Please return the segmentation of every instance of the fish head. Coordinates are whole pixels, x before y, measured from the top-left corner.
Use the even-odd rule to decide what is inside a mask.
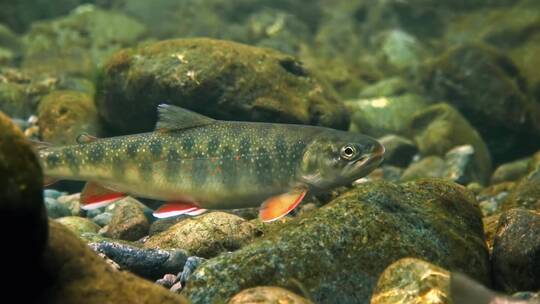
[[[368,174],[376,168],[383,160],[385,149],[383,145],[375,139],[365,135],[335,130],[326,130],[317,135],[316,139],[309,143],[305,148],[299,170],[300,180],[313,190],[325,190],[340,186],[347,185]]]

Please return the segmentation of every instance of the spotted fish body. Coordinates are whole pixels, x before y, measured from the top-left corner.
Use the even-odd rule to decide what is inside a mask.
[[[93,140],[73,145],[40,149],[41,164],[46,175],[58,179],[81,180],[95,182],[115,191],[157,200],[191,202],[205,209],[227,209],[258,206],[267,198],[299,188],[315,190],[316,185],[310,185],[308,180],[313,162],[306,162],[307,151],[320,138],[338,138],[349,133],[318,127],[281,124],[217,121],[182,109],[170,106],[161,108],[163,124],[154,132]],[[366,136],[360,138],[369,142],[371,150],[382,154],[380,144]]]

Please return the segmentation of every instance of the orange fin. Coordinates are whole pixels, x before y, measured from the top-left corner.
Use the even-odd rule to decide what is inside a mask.
[[[263,203],[260,209],[259,214],[259,218],[264,222],[271,222],[279,219],[291,212],[302,200],[305,196],[308,190],[301,190],[299,191],[291,192],[275,196],[268,199]]]
[[[159,208],[153,212],[154,217],[159,218],[165,218],[172,217],[180,215],[185,214],[193,216],[198,215],[203,213],[208,210],[201,208],[195,204],[191,203],[177,202],[168,202],[163,205]]]
[[[112,190],[106,188],[96,183],[92,182],[88,182],[85,186],[81,194],[80,200],[81,208],[85,210],[89,210],[98,208],[103,207],[120,199],[127,196],[125,193],[116,192]]]
[[[78,144],[82,144],[89,143],[96,141],[98,138],[94,136],[85,133],[81,133],[83,134],[78,135],[76,139],[76,141]]]

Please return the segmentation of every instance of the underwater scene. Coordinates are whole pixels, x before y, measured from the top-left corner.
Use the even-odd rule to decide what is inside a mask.
[[[3,297],[17,303],[194,303],[252,303],[303,304],[307,303],[438,304],[540,303],[540,0],[0,0],[0,224]]]

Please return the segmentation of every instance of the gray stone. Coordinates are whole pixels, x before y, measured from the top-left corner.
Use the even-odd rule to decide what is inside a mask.
[[[102,241],[95,243],[90,243],[89,246],[96,251],[104,254],[123,268],[143,277],[153,280],[163,277],[165,274],[178,273],[184,267],[187,257],[186,252],[179,250],[170,250],[150,249],[140,248],[127,244],[115,242]]]
[[[51,218],[55,219],[58,218],[72,215],[71,210],[64,204],[59,203],[56,199],[50,197],[46,197],[44,200],[45,206],[47,210],[47,215]]]

